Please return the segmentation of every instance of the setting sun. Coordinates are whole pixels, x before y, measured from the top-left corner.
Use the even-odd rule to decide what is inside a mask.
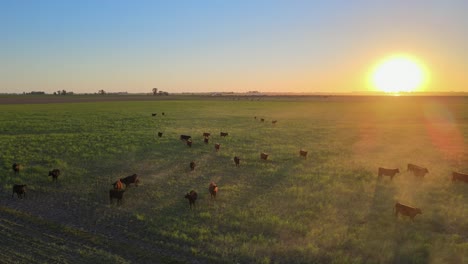
[[[385,59],[375,67],[371,75],[372,82],[372,86],[381,91],[389,93],[408,92],[418,91],[426,80],[423,68],[416,60],[408,56],[399,55],[397,56],[393,56]]]

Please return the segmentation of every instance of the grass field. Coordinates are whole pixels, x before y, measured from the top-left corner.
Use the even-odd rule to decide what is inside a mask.
[[[468,263],[468,184],[450,181],[452,171],[468,172],[468,157],[466,141],[468,137],[468,97],[298,97],[264,98],[260,100],[186,97],[154,101],[123,101],[40,104],[0,104],[0,183],[2,188],[0,203],[0,263],[397,263]],[[113,181],[134,173],[140,176],[141,186],[127,188],[122,206],[109,205],[108,192]],[[423,214],[411,221],[408,217],[395,217],[393,209],[395,201],[422,209]],[[408,162],[430,169],[424,179],[418,179],[405,170]],[[28,184],[27,199],[11,198],[12,184]],[[401,172],[394,179],[377,177],[377,167],[399,168]],[[184,195],[192,189],[198,192],[197,208],[191,211]],[[209,181],[215,181],[220,188],[216,201],[211,200],[208,191]],[[179,138],[180,134],[192,135],[194,145],[190,149]],[[47,173],[57,167],[63,173],[55,184]],[[22,164],[22,171],[16,177],[10,167],[15,162]],[[203,143],[202,132],[212,132],[209,145]],[[301,148],[309,151],[307,160],[298,156]],[[259,160],[260,152],[270,153],[267,161]],[[233,156],[241,157],[240,168],[234,165]],[[198,165],[192,173],[188,165],[193,159]],[[214,143],[222,144],[219,152],[214,152]],[[225,139],[218,136],[221,131],[230,133]]]

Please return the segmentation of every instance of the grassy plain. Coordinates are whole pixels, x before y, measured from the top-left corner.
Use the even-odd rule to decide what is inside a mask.
[[[468,136],[468,97],[305,97],[241,98],[229,97],[192,99],[187,98],[159,101],[135,101],[0,105],[0,182],[2,190],[0,197],[0,262],[39,263],[390,263],[468,263],[468,184],[451,182],[451,171],[468,172],[468,157],[466,143]],[[141,186],[127,189],[123,206],[109,205],[108,192],[111,182],[134,173],[141,176]],[[396,201],[422,209],[423,213],[412,221],[404,217],[394,218],[393,207]],[[405,170],[408,162],[427,167],[430,172],[421,181]],[[400,168],[400,172],[393,180],[377,177],[377,167]],[[11,185],[28,184],[27,199],[11,198]],[[190,210],[184,194],[193,189],[199,193],[196,210]],[[208,191],[210,180],[219,184],[217,201],[211,201]],[[46,173],[54,167],[63,172],[56,185]],[[180,134],[192,135],[194,143],[190,149],[178,139]],[[14,161],[24,165],[19,177],[12,174],[11,165]],[[202,132],[212,132],[209,145],[203,143]],[[307,159],[300,158],[298,152],[301,148],[310,151]],[[269,160],[261,161],[258,154],[263,151],[270,154]],[[241,167],[235,167],[232,159],[236,155],[241,157]],[[195,171],[190,172],[189,163],[193,159],[197,164]],[[219,131],[230,132],[227,138],[219,137]],[[214,151],[214,142],[222,144],[219,152]],[[253,117],[266,118],[264,124]],[[160,139],[157,132],[165,133]]]

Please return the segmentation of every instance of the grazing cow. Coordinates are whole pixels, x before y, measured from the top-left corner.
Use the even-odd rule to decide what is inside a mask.
[[[212,182],[211,182],[209,186],[209,191],[212,199],[215,199],[218,191],[218,187],[216,183]]]
[[[452,181],[463,181],[467,183],[468,183],[468,174],[465,174],[457,172],[453,172],[452,175]]]
[[[207,137],[204,138],[204,143],[207,144],[209,143],[209,138]]]
[[[272,123],[272,124],[276,124],[277,122],[277,120],[273,120]]]
[[[124,178],[120,178],[119,181],[121,181],[124,185],[125,183],[125,187],[127,187],[131,184],[134,183],[136,187],[140,181],[139,182],[139,178],[136,173],[132,175],[128,176]]]
[[[117,199],[117,205],[120,205],[122,203],[123,195],[125,191],[126,190],[118,189],[111,189],[110,191],[109,189],[109,194],[110,204],[114,203],[113,202],[113,199]]]
[[[386,176],[390,176],[391,180],[397,174],[395,173],[400,173],[400,170],[398,168],[394,169],[388,169],[379,167],[378,170],[378,176],[381,177],[382,175]]]
[[[263,152],[260,154],[260,158],[263,160],[267,160],[268,158],[268,154]]]
[[[158,114],[156,113],[152,113],[152,116],[156,116]]]
[[[21,199],[26,197],[26,186],[28,186],[24,184],[22,185],[16,185],[16,183],[13,187],[12,198],[13,198],[15,192],[17,195],[17,197]]]
[[[18,174],[20,170],[20,166],[22,165],[15,163],[13,163],[12,168],[15,174]]]
[[[191,161],[189,165],[189,166],[192,172],[195,168],[196,166],[196,163],[193,161]]]
[[[53,181],[57,181],[57,179],[60,174],[60,170],[58,169],[53,169],[51,172],[50,170],[48,176],[52,176]]]
[[[112,184],[113,185],[115,190],[119,190],[123,189],[123,184],[121,180],[119,178],[117,181]]]
[[[162,132],[158,132],[158,137],[162,137],[163,133]]]
[[[165,112],[162,112],[163,117],[165,114]]]
[[[186,142],[187,146],[191,147],[192,145],[192,140],[190,139],[189,138]]]
[[[262,121],[260,122],[264,122],[265,121],[264,118],[259,119]]]
[[[205,132],[203,133],[203,137],[207,138],[205,137],[210,137],[211,134],[207,132]]]
[[[418,214],[422,214],[422,213],[421,209],[417,208],[410,207],[399,203],[397,202],[395,205],[394,209],[395,213],[395,217],[399,217],[398,216],[399,213],[405,216],[408,216],[412,219],[410,220],[414,220],[414,217]]]
[[[185,196],[185,198],[189,200],[190,209],[192,209],[192,206],[195,207],[195,202],[197,198],[197,192],[196,192],[193,190],[191,190],[189,194],[188,192]]]
[[[309,151],[300,150],[299,152],[300,156],[305,158],[306,160],[308,152]]]
[[[234,160],[236,167],[238,167],[240,163],[240,158],[236,156],[235,155]]]
[[[215,143],[215,150],[218,151],[219,151],[220,147],[220,144],[219,143]]]
[[[423,167],[421,167],[417,165],[412,164],[408,164],[407,167],[407,171],[412,171],[415,176],[420,177],[424,177],[426,173],[429,173],[428,169]]]
[[[229,135],[227,132],[220,132],[220,136],[223,137],[225,137]]]
[[[180,135],[180,140],[187,140],[191,139],[191,136],[187,135]]]

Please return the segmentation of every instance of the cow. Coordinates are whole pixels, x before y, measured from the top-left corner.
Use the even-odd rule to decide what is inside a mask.
[[[260,155],[260,158],[263,160],[267,160],[269,155],[266,153],[262,152]]]
[[[216,196],[218,191],[218,187],[216,183],[212,182],[211,181],[208,189],[212,199],[216,199]]]
[[[162,112],[163,117],[165,114],[165,112]]]
[[[415,176],[420,177],[424,177],[425,174],[429,172],[427,168],[424,168],[414,164],[409,163],[407,166],[407,171],[412,171]]]
[[[23,184],[24,185],[18,185],[14,184],[13,187],[12,198],[14,197],[14,193],[16,193],[18,198],[23,199],[23,197],[26,198],[26,189],[27,185]]]
[[[461,173],[457,172],[453,172],[452,175],[452,180],[453,182],[458,180],[459,181],[463,181],[467,183],[468,183],[468,174]]]
[[[229,135],[229,133],[225,132],[220,132],[220,136],[223,137],[225,137]]]
[[[236,167],[238,167],[240,163],[240,158],[236,156],[235,155],[234,160]]]
[[[187,135],[180,135],[180,140],[186,140],[191,139],[191,136]]]
[[[125,183],[125,187],[128,187],[131,183],[135,184],[135,186],[138,186],[139,182],[139,178],[136,173],[132,175],[128,176],[124,178],[121,178],[119,179],[124,185]]]
[[[219,151],[220,147],[220,144],[219,143],[215,143],[214,147],[215,145],[215,150],[218,151]]]
[[[191,161],[189,165],[189,166],[192,172],[195,168],[196,166],[196,163],[193,161]]]
[[[186,142],[186,143],[188,147],[192,147],[192,143],[191,139],[188,139]]]
[[[204,138],[204,143],[207,144],[209,143],[209,138],[207,137]]]
[[[17,174],[20,172],[20,166],[22,165],[15,163],[13,163],[12,168],[12,169],[16,175]]]
[[[422,214],[422,213],[421,209],[417,208],[410,207],[399,203],[397,202],[395,205],[394,209],[395,213],[395,217],[399,217],[398,216],[399,213],[405,216],[409,216],[410,217],[412,221],[414,221],[414,217],[418,214]]]
[[[184,198],[188,199],[189,201],[190,209],[192,209],[192,205],[195,209],[195,202],[197,198],[197,196],[198,196],[196,191],[192,190],[189,192],[191,193],[187,193]]]
[[[257,118],[258,117],[254,116],[254,119],[257,120]]]
[[[152,113],[152,116],[156,116],[158,114],[156,113]]]
[[[205,132],[203,133],[203,137],[207,138],[205,137],[210,137],[211,134],[207,132]]]
[[[272,123],[272,124],[276,124],[277,122],[277,120],[273,120]]]
[[[126,190],[118,189],[111,189],[109,190],[109,194],[110,204],[114,203],[113,202],[113,199],[117,199],[117,205],[120,205],[122,203],[123,195],[125,191]]]
[[[52,176],[53,181],[57,181],[58,177],[60,174],[60,170],[58,169],[53,169],[51,172],[50,170],[48,176]]]
[[[162,132],[158,132],[158,137],[162,137],[163,133]]]
[[[382,175],[386,176],[390,176],[391,180],[397,174],[395,173],[400,173],[400,170],[398,168],[394,169],[388,169],[380,167],[378,169],[378,176],[381,177]]]
[[[261,122],[264,122],[265,121],[264,118],[261,118]]]
[[[308,151],[305,151],[301,149],[299,152],[299,153],[302,158],[303,156],[305,160],[307,157]]]

